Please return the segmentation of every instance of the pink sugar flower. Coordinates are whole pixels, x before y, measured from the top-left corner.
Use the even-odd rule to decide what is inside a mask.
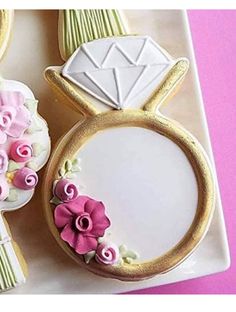
[[[56,207],[54,213],[55,222],[56,226],[60,229],[61,233],[60,235],[62,239],[68,243],[77,253],[82,255],[88,253],[89,251],[96,250],[98,242],[97,241],[98,237],[104,236],[105,231],[110,225],[110,221],[105,214],[105,208],[102,202],[99,202],[93,199],[86,196],[79,196],[78,198],[70,202],[61,204]]]
[[[108,265],[113,265],[118,262],[119,258],[119,251],[118,247],[114,244],[104,242],[100,244],[99,244],[97,248],[95,258],[98,263]]]
[[[24,105],[24,101],[25,101],[24,97],[22,93],[17,91],[0,91],[0,144],[4,144],[6,141],[8,136],[16,138],[19,138],[30,125],[31,123],[31,117],[29,112]]]
[[[75,184],[66,179],[60,179],[55,186],[54,191],[54,195],[58,197],[61,201],[66,202],[72,201],[78,197],[78,190]]]
[[[32,148],[31,143],[26,140],[18,140],[14,142],[13,142],[10,148],[10,158],[17,162],[25,162],[31,159],[33,152]]]

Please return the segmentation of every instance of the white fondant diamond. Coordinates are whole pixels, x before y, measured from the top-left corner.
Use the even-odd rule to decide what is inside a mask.
[[[139,94],[145,93],[147,97],[155,90],[163,78],[169,68],[173,65],[173,61],[169,55],[164,51],[149,37],[137,36],[126,36],[124,37],[115,37],[96,40],[84,44],[77,49],[62,69],[62,75],[101,101],[115,108],[124,108],[132,106]]]

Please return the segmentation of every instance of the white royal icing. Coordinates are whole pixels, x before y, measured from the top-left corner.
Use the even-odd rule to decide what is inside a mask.
[[[83,44],[77,49],[66,63],[62,69],[62,75],[77,85],[102,102],[117,109],[121,109],[129,107],[136,108],[143,106],[144,102],[153,92],[175,62],[170,55],[148,36],[126,36],[122,37],[113,37],[96,40]]]
[[[110,241],[116,242],[117,245],[125,244],[139,253],[141,262],[149,260],[158,256],[162,255],[176,245],[183,237],[189,228],[195,216],[198,200],[198,191],[196,178],[192,167],[183,151],[176,144],[166,137],[148,129],[133,127],[123,127],[101,131],[88,140],[80,149],[76,156],[80,161],[81,171],[75,172],[72,180],[79,189],[79,193],[103,202],[112,224],[106,232]]]

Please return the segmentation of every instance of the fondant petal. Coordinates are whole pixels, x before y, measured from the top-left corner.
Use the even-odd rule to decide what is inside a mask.
[[[5,131],[7,135],[17,138],[21,136],[24,132],[30,125],[31,123],[31,117],[29,112],[23,105],[21,108],[20,106],[15,117],[10,127]]]
[[[0,130],[0,144],[4,144],[5,143],[7,139],[7,135],[5,134],[6,133]]]
[[[89,252],[89,251],[96,250],[97,246],[97,239],[95,237],[91,236],[87,236],[80,234],[78,237],[77,243],[75,249],[75,251],[79,254],[85,254]]]
[[[18,107],[23,105],[25,100],[24,96],[21,92],[17,91],[1,91],[0,94],[0,106],[10,105],[15,107],[18,108]]]
[[[111,223],[109,219],[107,218],[109,217],[103,216],[103,217],[104,218],[100,219],[100,221],[95,223],[94,221],[93,223],[93,227],[91,231],[90,230],[90,234],[91,234],[98,237],[102,237],[104,235],[105,231],[110,225]]]
[[[71,224],[67,224],[62,231],[60,235],[60,236],[64,241],[68,242],[71,247],[74,248],[76,247],[79,235],[80,234],[74,231],[73,230],[71,226]]]
[[[89,199],[89,197],[85,196],[80,196],[78,197],[74,200],[70,202],[67,204],[66,205],[70,210],[72,213],[76,215],[82,212],[84,212],[84,208],[86,203]]]
[[[101,220],[105,217],[105,207],[103,203],[101,202],[97,202],[96,209],[93,209],[92,213],[90,215],[94,223],[98,223],[102,221]]]
[[[103,215],[104,214],[105,208],[102,202],[97,201],[92,199],[90,199],[86,202],[85,207],[85,209],[84,210],[92,216],[93,211],[98,209],[103,211]]]
[[[58,228],[62,228],[63,227],[69,223],[70,223],[72,218],[73,218],[74,214],[73,213],[68,206],[69,205],[64,204],[60,204],[55,208],[54,215],[55,223]]]

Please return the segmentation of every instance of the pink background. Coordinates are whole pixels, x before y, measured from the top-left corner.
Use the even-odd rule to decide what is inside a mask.
[[[200,79],[204,102],[213,149],[223,205],[226,223],[231,256],[231,268],[225,272],[183,282],[132,292],[138,294],[229,294],[236,293],[236,10],[190,10],[188,13]]]

